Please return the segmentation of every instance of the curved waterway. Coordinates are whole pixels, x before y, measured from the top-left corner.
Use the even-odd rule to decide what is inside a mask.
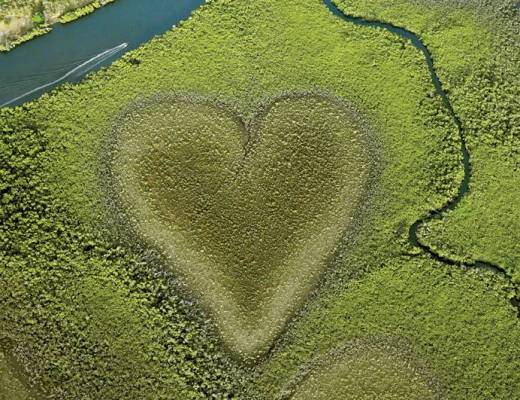
[[[108,65],[127,51],[131,50],[148,41],[156,35],[163,33],[179,22],[187,18],[196,9],[206,2],[204,0],[118,0],[75,22],[63,25],[57,24],[51,32],[21,45],[9,52],[0,54],[0,106],[15,106],[33,99],[65,82],[78,82],[88,73]],[[431,247],[421,241],[418,232],[423,225],[433,219],[440,219],[448,212],[456,208],[469,191],[472,169],[470,155],[467,148],[464,127],[456,113],[435,69],[431,53],[417,35],[410,31],[390,24],[347,15],[334,4],[332,0],[323,0],[324,5],[336,16],[347,22],[373,28],[385,29],[409,41],[423,54],[436,92],[441,98],[459,132],[463,159],[464,177],[456,196],[448,200],[443,207],[433,210],[415,222],[409,229],[409,240],[412,245],[419,248],[431,257],[448,265],[488,270],[503,276],[512,284],[512,276],[501,266],[481,261],[470,263],[464,263],[439,254]],[[520,311],[520,299],[514,298],[512,304]]]
[[[435,69],[433,59],[429,50],[415,33],[403,28],[387,23],[365,19],[360,17],[349,16],[337,7],[332,0],[322,0],[328,9],[336,16],[349,23],[374,28],[384,29],[411,42],[423,55],[428,68],[435,91],[441,97],[443,102],[458,130],[461,144],[460,149],[462,156],[464,176],[456,195],[448,200],[442,207],[430,211],[411,225],[409,229],[409,242],[415,247],[419,248],[433,259],[449,265],[490,271],[502,276],[514,287],[512,276],[501,266],[479,260],[465,263],[442,255],[437,252],[430,246],[421,241],[418,233],[422,226],[432,219],[440,219],[448,212],[455,209],[469,192],[469,186],[472,174],[472,167],[470,154],[467,148],[465,132],[462,122],[456,113],[449,98]],[[520,319],[520,299],[516,297],[511,300],[512,305],[518,309],[518,315]]]
[[[191,13],[205,3],[205,0],[118,0],[97,10],[93,13],[69,24],[56,24],[51,32],[22,44],[7,53],[0,53],[0,106],[15,106],[31,100],[65,82],[78,82],[88,73],[109,65],[127,51],[137,48],[141,44],[148,41],[156,35],[162,34],[181,21],[189,17]]]

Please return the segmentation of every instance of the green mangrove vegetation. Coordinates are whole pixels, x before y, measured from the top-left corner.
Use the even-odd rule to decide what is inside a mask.
[[[280,397],[286,399],[314,399],[318,400],[333,399],[411,399],[443,399],[442,388],[430,377],[425,369],[416,363],[410,351],[407,342],[393,338],[368,338],[363,341],[356,341],[350,342],[302,369],[302,373],[288,387]]]
[[[406,338],[415,366],[428,369],[427,376],[435,382],[427,387],[441,389],[442,398],[457,399],[507,399],[518,394],[518,359],[516,355],[520,344],[516,314],[505,297],[499,294],[503,289],[503,282],[490,273],[483,278],[481,273],[450,268],[423,258],[398,257],[386,261],[380,269],[348,283],[343,291],[334,290],[309,303],[305,311],[290,327],[287,334],[278,343],[271,359],[256,371],[254,388],[257,392],[254,398],[275,398],[287,392],[287,382],[296,381],[315,359],[327,358],[330,352],[353,341],[374,337],[393,337]],[[403,385],[402,379],[408,372],[396,363],[394,379],[386,382],[384,387],[390,392],[399,393]],[[385,366],[378,363],[372,370],[374,374],[383,374]]]
[[[351,13],[371,19],[383,20],[400,26],[404,26],[420,35],[427,44],[433,55],[436,67],[449,92],[455,111],[463,122],[472,159],[472,174],[470,191],[458,209],[450,213],[442,220],[433,221],[422,231],[422,236],[441,253],[455,259],[466,261],[480,260],[500,265],[508,271],[517,286],[520,282],[520,247],[515,233],[520,231],[520,211],[516,204],[520,194],[520,99],[520,84],[518,78],[520,63],[520,47],[518,40],[520,33],[520,9],[511,1],[495,1],[481,2],[469,0],[456,2],[417,0],[394,0],[390,2],[354,0],[337,2]]]
[[[333,16],[321,0],[211,0],[173,30],[158,37],[76,85],[66,85],[18,108],[0,108],[0,338],[12,344],[9,355],[25,376],[1,372],[23,399],[26,382],[35,383],[45,397],[60,399],[309,399],[313,398],[454,399],[512,399],[520,397],[520,322],[509,300],[516,294],[511,281],[492,271],[457,268],[433,259],[409,242],[409,227],[419,218],[454,198],[464,177],[459,131],[432,83],[423,55],[408,41],[386,30],[352,24]],[[431,51],[441,79],[466,130],[473,166],[469,193],[454,211],[422,228],[420,237],[447,256],[495,262],[517,277],[517,214],[514,157],[518,68],[513,47],[516,12],[488,4],[396,0],[376,2],[351,0],[337,2],[348,13],[401,25],[420,36]],[[479,7],[495,11],[480,18]],[[7,385],[0,396],[9,396]]]

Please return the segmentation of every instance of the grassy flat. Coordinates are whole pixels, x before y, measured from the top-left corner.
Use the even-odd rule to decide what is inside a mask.
[[[0,111],[0,171],[2,179],[0,296],[0,330],[13,335],[31,373],[53,397],[81,399],[190,399],[219,398],[273,399],[309,363],[345,343],[366,337],[405,337],[419,361],[445,387],[449,399],[516,399],[520,392],[520,328],[506,282],[494,274],[450,268],[426,258],[408,243],[408,228],[418,217],[441,205],[456,192],[462,177],[459,140],[456,128],[435,92],[423,57],[411,44],[384,30],[353,25],[335,18],[318,0],[212,0],[186,22],[76,85],[68,85],[18,109]],[[351,104],[364,125],[371,127],[380,147],[378,179],[368,181],[370,196],[364,197],[354,231],[344,237],[326,263],[317,262],[309,271],[324,271],[303,305],[285,305],[285,310],[297,310],[282,330],[273,325],[274,333],[262,331],[262,343],[271,342],[270,352],[250,369],[233,360],[228,350],[234,338],[224,331],[218,312],[209,313],[201,286],[191,285],[197,296],[186,289],[187,275],[167,257],[164,243],[171,243],[173,220],[195,218],[196,224],[180,223],[173,232],[192,241],[184,250],[200,250],[202,240],[213,260],[209,271],[225,271],[227,288],[213,293],[233,293],[235,304],[244,304],[252,310],[265,304],[249,304],[246,295],[258,291],[259,298],[267,298],[262,279],[249,280],[239,274],[227,275],[239,254],[236,247],[268,233],[268,225],[306,239],[312,229],[297,229],[299,215],[290,216],[285,227],[274,216],[283,214],[278,202],[292,204],[285,192],[265,192],[256,182],[306,196],[314,190],[311,202],[293,205],[308,218],[329,209],[324,221],[333,214],[339,192],[330,197],[332,176],[344,176],[338,166],[351,164],[349,143],[315,138],[300,147],[299,137],[289,137],[298,149],[321,148],[328,143],[345,154],[330,153],[331,171],[308,171],[309,185],[294,186],[262,165],[274,166],[281,171],[290,148],[279,141],[290,128],[292,120],[318,130],[334,121],[332,131],[349,138],[354,125],[333,102],[322,106],[340,119],[329,119],[313,110],[312,102],[276,102],[267,116],[259,112],[284,93],[328,93]],[[183,168],[195,170],[199,178],[214,172],[224,184],[218,194],[207,197],[212,214],[196,214],[202,194]],[[135,204],[140,198],[157,223],[161,217],[169,240],[150,245],[153,235]],[[162,93],[193,93],[212,104],[151,103]],[[259,244],[244,251],[262,278],[268,277],[266,248]],[[110,175],[107,170],[107,149],[118,135],[123,140],[114,160],[123,161],[133,151],[141,162],[120,162]],[[250,127],[257,126],[260,138],[249,154],[242,145]],[[277,249],[272,260],[285,258],[288,247],[267,236],[266,241]],[[256,214],[267,207],[266,193],[276,199],[274,211],[257,220]],[[173,152],[151,152],[154,135]],[[240,215],[253,219],[261,231],[247,230]],[[191,162],[182,149],[195,154],[203,163]],[[185,177],[181,185],[173,186],[173,176]],[[228,289],[232,282],[241,282],[236,293]],[[196,116],[177,126],[183,114]],[[253,315],[231,328],[247,326]],[[119,180],[119,198],[110,190]],[[310,166],[323,163],[309,154]],[[244,162],[243,168],[234,169],[236,157]],[[180,147],[172,147],[179,138],[187,138]],[[481,126],[474,112],[471,126]],[[189,231],[195,226],[204,228],[195,235]],[[254,208],[236,208],[251,201]],[[128,226],[136,233],[131,244]],[[212,162],[216,170],[200,168]],[[323,189],[315,182],[326,177]],[[117,229],[126,217],[123,234]],[[224,163],[233,164],[226,176]],[[176,125],[180,136],[169,134]],[[331,252],[329,243],[321,254]],[[233,229],[246,235],[232,235]]]
[[[353,111],[339,100],[311,94],[295,95],[274,100],[245,123],[231,110],[204,100],[168,96],[131,108],[115,129],[112,169],[115,182],[113,192],[118,194],[129,221],[135,222],[135,230],[153,246],[157,246],[165,253],[169,267],[182,274],[216,317],[228,347],[247,358],[266,348],[283,327],[287,319],[307,296],[344,233],[350,229],[365,190],[372,162],[368,134]]]
[[[417,365],[406,343],[400,343],[396,340],[389,340],[382,338],[373,338],[362,341],[354,341],[316,360],[292,383],[292,389],[288,390],[289,394],[281,395],[282,399],[305,400],[376,400],[433,400],[442,398],[439,387],[423,368]]]
[[[27,387],[23,375],[17,370],[8,356],[0,350],[0,400],[35,400],[36,398],[31,389]]]

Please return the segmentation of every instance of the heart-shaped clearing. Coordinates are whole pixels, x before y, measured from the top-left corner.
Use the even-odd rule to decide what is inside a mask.
[[[111,165],[114,191],[128,221],[139,237],[162,252],[169,267],[181,275],[213,314],[227,345],[244,358],[251,358],[264,351],[281,330],[295,308],[305,299],[352,220],[361,201],[369,172],[369,156],[366,133],[354,112],[338,99],[316,94],[294,94],[274,100],[246,124],[233,109],[205,98],[165,95],[136,105],[121,118],[116,129]]]

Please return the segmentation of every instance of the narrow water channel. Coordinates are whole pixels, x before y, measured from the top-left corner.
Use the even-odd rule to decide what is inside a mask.
[[[56,24],[52,32],[23,44],[7,53],[0,53],[0,106],[15,106],[33,99],[65,82],[78,82],[88,73],[108,65],[127,51],[131,50],[148,41],[155,36],[163,33],[179,22],[187,18],[195,10],[205,3],[205,0],[118,0],[70,24]],[[472,169],[470,155],[467,149],[464,129],[436,72],[431,54],[428,49],[417,35],[405,29],[386,23],[350,16],[341,11],[331,0],[323,0],[324,5],[336,16],[347,22],[368,27],[384,29],[409,41],[423,54],[436,92],[442,99],[452,119],[458,128],[461,144],[460,150],[463,158],[464,176],[456,196],[448,200],[444,206],[429,213],[416,221],[409,229],[409,240],[412,245],[420,248],[431,257],[447,264],[489,270],[499,274],[512,282],[512,278],[503,267],[484,262],[463,263],[438,254],[429,246],[421,241],[418,235],[420,228],[430,220],[443,217],[447,212],[456,208],[468,192]],[[520,317],[520,301],[516,298],[511,302],[518,308]]]
[[[367,27],[384,29],[412,43],[423,55],[428,68],[435,91],[441,97],[443,102],[458,130],[461,145],[460,149],[462,156],[464,176],[456,196],[450,199],[440,208],[432,210],[412,224],[409,229],[409,241],[414,247],[418,247],[425,253],[434,259],[449,265],[476,269],[487,270],[503,276],[514,288],[512,276],[501,266],[482,261],[477,261],[466,263],[444,256],[438,253],[431,247],[420,240],[418,233],[422,226],[432,219],[440,219],[448,212],[456,208],[468,193],[472,172],[471,158],[466,143],[466,138],[463,124],[457,115],[436,71],[431,53],[418,36],[409,30],[387,23],[369,20],[359,17],[349,16],[337,7],[332,0],[322,0],[328,9],[336,16],[347,22]],[[518,309],[518,315],[520,319],[520,299],[516,297],[511,300],[512,305]]]

